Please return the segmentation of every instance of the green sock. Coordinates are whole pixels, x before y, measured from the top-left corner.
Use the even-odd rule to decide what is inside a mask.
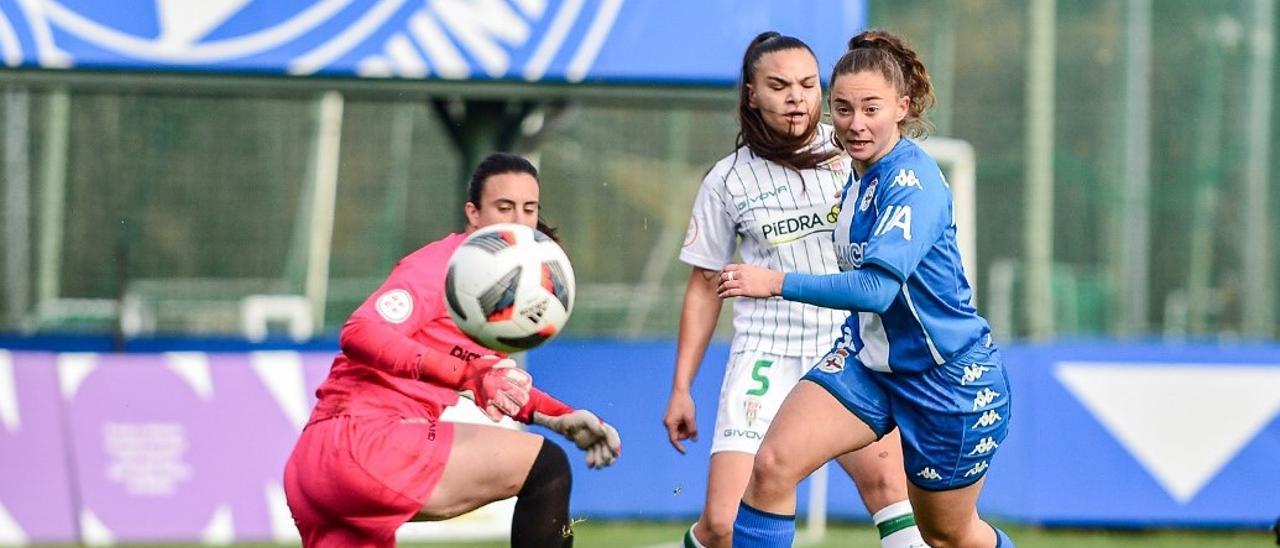
[[[695,524],[688,529],[684,535],[683,544],[684,548],[705,548],[705,546],[700,543],[694,535],[693,530],[697,523],[696,521]]]

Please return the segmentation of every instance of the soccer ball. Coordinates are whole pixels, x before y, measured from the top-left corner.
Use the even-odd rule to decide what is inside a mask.
[[[477,343],[494,350],[508,353],[529,350],[545,342],[561,331],[570,316],[574,299],[575,277],[568,258],[556,242],[537,230],[519,224],[497,224],[482,228],[469,235],[450,258],[445,283],[445,298],[450,316],[461,330]]]

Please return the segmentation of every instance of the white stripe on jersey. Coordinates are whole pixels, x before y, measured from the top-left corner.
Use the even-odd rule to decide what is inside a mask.
[[[737,247],[743,262],[783,272],[833,273],[838,271],[832,239],[834,224],[826,222],[826,215],[835,204],[850,171],[848,158],[842,156],[835,169],[819,168],[798,172],[757,156],[745,146],[717,163],[702,183],[708,201],[694,207],[694,222],[702,228],[731,218],[737,238],[736,247],[700,239],[686,246],[681,257],[714,257],[726,264],[733,261],[733,256],[722,257],[724,248]],[[734,302],[734,335],[732,351],[757,351],[786,356],[820,355],[828,351],[848,313],[780,299],[739,299]],[[822,125],[814,143],[829,143],[831,127]]]
[[[941,365],[945,363],[945,361],[937,349],[931,337],[925,328],[922,322],[910,295],[909,284],[903,283],[901,289],[905,299],[908,308],[919,326],[926,344],[936,364]]]
[[[889,342],[880,315],[873,312],[858,312],[859,333],[863,346],[859,351],[857,356],[862,365],[876,371],[885,372],[892,372],[889,363]]]

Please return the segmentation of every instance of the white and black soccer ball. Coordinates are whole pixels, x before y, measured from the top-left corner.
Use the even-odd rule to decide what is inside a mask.
[[[529,350],[547,341],[562,330],[573,308],[575,280],[571,264],[561,247],[547,235],[526,226],[515,224],[496,224],[479,229],[468,236],[450,258],[445,283],[445,300],[452,319],[465,334],[487,348],[508,353]]]

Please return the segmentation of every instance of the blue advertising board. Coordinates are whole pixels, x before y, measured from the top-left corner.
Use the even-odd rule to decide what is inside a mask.
[[[1006,347],[1002,349],[1014,389],[1010,434],[992,463],[980,504],[983,512],[1024,523],[1135,527],[1172,525],[1186,527],[1270,526],[1280,508],[1280,347],[1096,343]],[[707,459],[726,347],[713,344],[693,389],[701,441],[683,456],[669,446],[661,421],[670,389],[674,344],[559,340],[530,354],[531,370],[538,385],[572,403],[592,408],[617,425],[624,437],[624,455],[614,468],[600,472],[575,462],[575,508],[595,516],[648,518],[697,515],[705,489]],[[866,519],[852,482],[834,467],[828,505],[831,515]]]
[[[1014,392],[1009,434],[992,463],[979,506],[985,514],[1022,523],[1109,527],[1269,527],[1280,511],[1280,345],[1211,346],[1120,343],[1065,343],[1045,346],[1011,345],[1002,348]],[[236,448],[221,461],[194,450],[189,465],[227,462],[254,471],[249,480],[278,481],[279,462],[296,432],[305,421],[312,393],[327,371],[337,346],[333,340],[292,351],[196,340],[159,341],[106,355],[98,344],[42,337],[20,341],[0,338],[0,465],[0,521],[0,544],[17,539],[65,542],[73,532],[69,518],[20,493],[31,480],[51,486],[50,498],[85,492],[85,477],[70,477],[47,456],[94,447],[59,435],[58,416],[80,409],[85,416],[102,423],[101,413],[84,411],[96,401],[115,401],[122,390],[103,383],[113,377],[87,377],[88,367],[130,373],[119,378],[138,394],[184,395],[171,403],[123,400],[123,411],[162,410],[183,421],[191,436],[222,436],[201,418],[214,411],[223,427],[246,409],[280,423],[273,429],[262,427],[252,453]],[[580,452],[554,434],[534,428],[566,446],[574,465],[573,515],[602,519],[692,519],[701,509],[718,392],[729,347],[713,343],[693,388],[700,437],[683,456],[671,447],[661,422],[668,400],[675,349],[674,341],[557,340],[530,353],[528,363],[537,385],[572,405],[590,409],[616,426],[623,436],[623,458],[605,470],[588,470]],[[288,520],[274,526],[252,510],[263,504],[259,498],[233,496],[192,483],[191,490],[171,493],[212,515],[205,497],[223,497],[242,517],[235,517],[236,535],[260,535],[267,531],[290,533]],[[827,510],[835,517],[867,519],[853,483],[836,468],[831,474]],[[191,384],[192,390],[172,388],[175,378]],[[124,515],[111,527],[127,530]],[[808,498],[802,487],[800,512]]]
[[[984,496],[988,509],[1021,521],[1066,525],[1270,526],[1280,511],[1280,350],[1274,345],[1230,346],[1094,343],[1012,347],[1004,354],[1015,389],[1011,434],[994,463]]]
[[[477,80],[626,83],[727,84],[736,81],[742,50],[752,37],[764,30],[775,30],[805,39],[821,57],[824,73],[840,53],[847,38],[866,25],[866,8],[863,0],[813,0],[799,4],[785,0],[743,2],[735,0],[343,0],[0,0],[0,60],[8,67],[210,72]]]

